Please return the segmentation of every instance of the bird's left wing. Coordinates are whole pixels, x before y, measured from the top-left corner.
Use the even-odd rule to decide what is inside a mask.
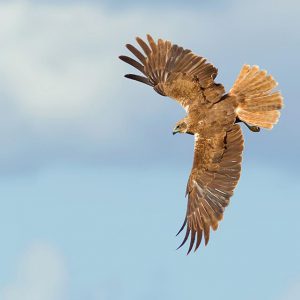
[[[217,75],[217,70],[212,64],[208,63],[204,57],[198,56],[191,52],[191,50],[185,49],[168,41],[158,39],[157,44],[150,35],[147,35],[148,44],[137,36],[136,40],[143,50],[144,54],[132,45],[128,43],[126,46],[138,60],[137,61],[127,56],[120,56],[119,58],[139,70],[144,76],[128,74],[124,77],[138,81],[153,87],[155,91],[164,96],[169,96],[177,101],[188,111],[189,106],[194,103],[197,105],[201,102],[217,102],[225,92],[223,85],[214,83],[214,80]]]
[[[218,226],[218,222],[222,219],[224,210],[227,205],[240,176],[243,145],[243,136],[239,125],[234,125],[230,131],[219,133],[209,138],[201,137],[199,134],[195,135],[195,150],[193,167],[188,181],[186,193],[188,197],[187,211],[185,221],[179,233],[186,227],[186,234],[182,243],[179,248],[185,243],[191,234],[191,238],[188,254],[191,250],[197,238],[195,251],[200,245],[203,234],[205,239],[205,246],[208,242],[209,238],[210,228],[216,230]]]

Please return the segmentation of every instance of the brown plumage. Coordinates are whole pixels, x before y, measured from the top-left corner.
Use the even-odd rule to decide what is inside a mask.
[[[226,94],[223,85],[214,82],[217,75],[217,69],[204,58],[196,55],[190,51],[161,39],[155,42],[151,36],[147,35],[148,44],[140,38],[135,39],[143,50],[144,54],[128,43],[126,46],[139,61],[126,56],[120,56],[120,59],[138,69],[144,76],[128,74],[125,77],[144,83],[153,87],[155,91],[161,95],[170,97],[180,103],[187,112],[187,116],[178,122],[175,127],[173,133],[189,133],[195,136],[194,160],[186,191],[188,198],[186,218],[178,234],[186,227],[186,233],[180,248],[190,237],[189,254],[195,243],[195,251],[199,246],[204,235],[205,246],[209,242],[210,228],[216,230],[236,186],[240,176],[243,146],[243,137],[240,126],[236,122],[244,122],[251,131],[258,132],[261,127],[270,129],[277,123],[283,102],[280,92],[272,90],[277,84],[273,78],[264,71],[255,66],[244,65],[231,90]]]

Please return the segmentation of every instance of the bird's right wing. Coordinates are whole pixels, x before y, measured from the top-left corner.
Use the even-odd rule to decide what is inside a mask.
[[[139,62],[127,56],[120,56],[120,59],[138,69],[144,76],[129,74],[125,75],[125,77],[144,83],[153,87],[155,91],[164,96],[168,96],[176,100],[188,111],[189,106],[195,103],[215,102],[219,101],[221,97],[225,92],[223,85],[214,83],[214,80],[217,75],[217,69],[211,64],[207,62],[205,58],[193,54],[191,50],[185,49],[169,42],[161,39],[156,43],[150,35],[147,35],[149,45],[139,37],[135,39],[143,50],[145,55],[129,43],[125,46],[135,55]]]
[[[191,234],[191,238],[188,253],[190,252],[197,237],[195,251],[199,246],[204,233],[205,243],[208,244],[210,228],[216,230],[218,226],[218,222],[222,219],[224,210],[228,204],[231,196],[240,176],[243,145],[243,137],[241,129],[239,125],[234,125],[230,131],[218,133],[210,138],[204,138],[198,135],[195,138],[195,150],[193,167],[189,179],[187,186],[187,194],[188,198],[187,211],[185,221],[179,233],[186,227],[186,235],[180,247],[185,243]]]

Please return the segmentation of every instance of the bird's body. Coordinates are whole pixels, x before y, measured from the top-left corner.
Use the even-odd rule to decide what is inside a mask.
[[[253,131],[259,131],[259,127],[271,129],[278,120],[279,116],[279,110],[282,106],[282,98],[279,92],[272,91],[276,84],[274,79],[256,66],[244,65],[232,89],[227,94],[222,84],[215,83],[214,79],[217,75],[217,69],[202,57],[169,42],[159,39],[156,44],[151,36],[147,35],[149,45],[139,38],[136,39],[144,52],[145,56],[132,45],[126,45],[129,50],[137,57],[140,62],[126,56],[120,56],[121,59],[141,71],[146,77],[130,74],[125,77],[139,81],[153,87],[155,91],[164,96],[168,96],[181,104],[187,114],[183,119],[177,122],[173,132],[187,133],[195,135],[194,160],[192,170],[188,181],[186,193],[188,197],[187,214],[180,232],[186,227],[186,234],[182,246],[191,235],[189,253],[196,241],[195,251],[200,244],[203,234],[207,245],[209,238],[210,228],[216,230],[231,196],[240,176],[243,145],[243,138],[240,126],[236,123],[242,121]]]

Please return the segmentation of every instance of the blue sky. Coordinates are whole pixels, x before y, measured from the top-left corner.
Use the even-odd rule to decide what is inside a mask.
[[[298,90],[300,7],[297,1],[255,1],[220,1],[213,4],[203,1],[172,1],[158,2],[123,1],[121,5],[107,1],[1,1],[0,6],[0,36],[2,43],[0,51],[0,184],[1,188],[0,233],[2,240],[0,254],[0,300],[31,300],[198,299],[246,299],[295,300],[300,298],[300,245],[299,196],[299,111]],[[184,197],[185,187],[192,162],[193,140],[191,136],[171,136],[173,125],[184,116],[183,110],[175,103],[154,93],[150,88],[125,79],[123,75],[133,70],[118,60],[118,55],[128,53],[123,44],[147,33],[168,39],[205,56],[219,68],[218,80],[229,90],[243,63],[257,64],[274,75],[285,98],[285,105],[279,124],[272,130],[254,134],[244,129],[246,143],[244,153],[242,177],[218,230],[212,236],[208,246],[187,257],[184,250],[174,251],[182,239],[174,237],[184,218],[186,203]]]

